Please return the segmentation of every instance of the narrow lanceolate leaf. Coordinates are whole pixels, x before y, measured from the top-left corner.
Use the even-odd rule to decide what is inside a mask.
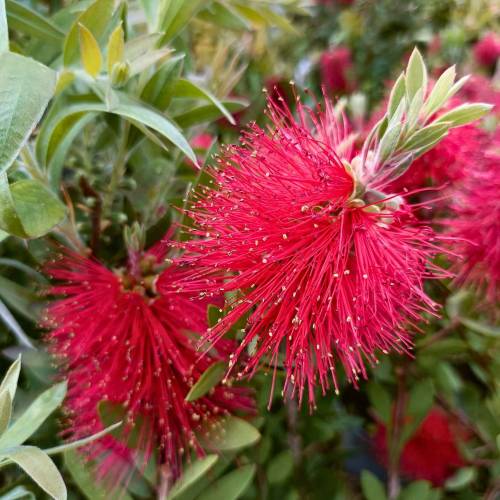
[[[100,72],[102,64],[102,55],[98,43],[90,31],[83,25],[79,23],[78,25],[80,50],[81,58],[84,69],[90,75],[95,78]]]
[[[38,448],[31,446],[20,446],[2,451],[2,455],[8,458],[17,464],[47,493],[53,498],[57,500],[66,500],[67,496],[67,490],[61,475],[55,465],[47,454]]]
[[[5,389],[5,391],[0,392],[0,436],[2,436],[8,427],[10,422],[11,415],[12,409],[12,402],[9,391]]]
[[[240,418],[231,416],[220,420],[217,424],[210,427],[200,437],[200,442],[205,445],[208,449],[218,452],[229,451],[233,451],[253,445],[259,440],[261,436],[258,430],[248,422]]]
[[[207,455],[206,457],[197,460],[187,467],[181,477],[173,486],[167,498],[169,500],[174,500],[181,497],[190,488],[206,474],[214,466],[218,459],[217,455]]]
[[[450,122],[439,123],[433,123],[415,132],[405,143],[401,149],[409,151],[411,150],[415,150],[426,147],[440,138],[442,138],[448,131],[450,127]]]
[[[446,101],[449,97],[449,93],[455,80],[456,73],[455,66],[452,66],[443,73],[435,84],[425,104],[424,111],[425,116],[430,116],[440,108]]]
[[[398,108],[402,99],[404,98],[406,92],[405,81],[405,77],[403,72],[398,78],[395,83],[391,91],[388,107],[388,111],[389,117],[392,117]]]
[[[218,99],[208,91],[188,80],[182,79],[177,81],[174,92],[174,97],[180,98],[201,99],[210,102],[216,106],[227,119],[230,123],[235,124],[235,122],[231,114],[229,113]]]
[[[423,95],[425,96],[427,85],[427,70],[423,59],[419,51],[415,48],[413,51],[408,64],[406,72],[406,89],[410,102],[418,91],[418,90],[422,89]]]
[[[383,485],[379,479],[373,474],[367,470],[363,470],[361,474],[361,487],[366,500],[386,500],[387,496]]]
[[[66,393],[66,383],[62,382],[50,388],[40,395],[35,400],[28,408],[13,424],[8,430],[0,439],[0,449],[12,447],[20,445],[26,441],[43,423],[52,412],[61,405]]]
[[[217,500],[221,499],[228,500],[236,500],[243,494],[249,485],[255,473],[256,466],[253,463],[239,468],[225,475],[207,487],[202,494],[197,497],[198,500]]]
[[[402,127],[400,123],[398,123],[388,128],[381,140],[379,146],[379,158],[381,163],[385,162],[393,153],[395,150],[401,133]]]
[[[0,54],[9,50],[8,28],[7,23],[6,9],[4,0],[0,0]]]
[[[12,0],[6,0],[7,12],[7,18],[10,28],[17,30],[23,33],[34,37],[43,42],[54,43],[61,44],[64,38],[64,32],[58,27],[43,16],[18,1]]]
[[[222,362],[218,362],[213,364],[202,374],[198,380],[192,387],[185,398],[186,401],[191,402],[205,395],[212,389],[222,380],[227,369],[226,363]]]
[[[67,34],[64,46],[63,60],[65,66],[70,66],[78,62],[80,52],[79,47],[79,30],[78,25],[82,24],[92,33],[94,38],[100,42],[108,27],[108,23],[112,19],[114,0],[96,0],[78,17]]]
[[[436,122],[451,122],[451,128],[461,126],[482,118],[485,115],[492,109],[493,105],[482,103],[476,103],[472,104],[463,104],[440,116]]]
[[[158,30],[164,33],[162,40],[163,44],[175,37],[187,24],[192,17],[206,4],[206,0],[161,0],[160,5],[160,12]]]
[[[108,74],[111,74],[113,67],[115,63],[122,62],[124,58],[124,50],[125,46],[124,39],[124,33],[121,23],[113,32],[110,37],[108,42],[107,49],[107,66]]]
[[[56,76],[55,72],[43,65],[31,59],[12,53],[7,52],[0,55],[0,100],[1,104],[0,115],[0,173],[6,171],[18,154],[25,142],[29,137],[41,116],[54,92],[56,81]]]
[[[11,401],[13,401],[16,393],[18,380],[20,372],[21,366],[21,357],[20,355],[9,368],[7,372],[4,377],[0,386],[0,393],[3,391],[8,391],[10,395]]]

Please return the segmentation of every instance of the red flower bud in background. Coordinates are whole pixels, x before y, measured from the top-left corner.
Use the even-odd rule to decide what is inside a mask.
[[[404,446],[399,461],[401,471],[408,479],[429,481],[436,486],[442,486],[446,480],[459,468],[466,464],[460,453],[458,445],[459,441],[467,439],[467,433],[463,426],[454,420],[442,410],[434,408],[429,413],[420,426]],[[382,463],[387,466],[388,462],[387,429],[381,422],[377,427],[373,442],[375,450],[375,454]]]
[[[354,87],[351,74],[353,67],[351,53],[350,49],[346,47],[335,47],[323,52],[320,58],[320,70],[321,82],[328,94],[335,95],[352,91]]]
[[[489,32],[480,39],[473,47],[473,53],[476,60],[479,64],[488,67],[494,67],[500,55],[500,36],[493,32]]]

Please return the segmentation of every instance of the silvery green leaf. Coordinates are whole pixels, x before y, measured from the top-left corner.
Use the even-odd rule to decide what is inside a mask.
[[[1,383],[0,388],[0,393],[3,391],[8,391],[10,395],[11,401],[13,401],[16,393],[18,380],[20,372],[21,366],[21,357],[20,354],[14,362],[9,368]]]
[[[18,447],[2,450],[0,452],[1,455],[8,458],[17,464],[47,493],[53,498],[57,500],[66,500],[67,496],[67,491],[62,477],[55,465],[47,454],[38,448],[31,446],[18,446]]]
[[[405,76],[402,72],[396,81],[391,91],[388,106],[388,113],[389,117],[392,117],[396,111],[401,101],[405,95],[406,91],[405,80]]]
[[[465,84],[470,78],[470,75],[466,75],[460,79],[452,86],[447,95],[446,100],[448,100],[456,94]]]
[[[401,134],[402,126],[400,123],[397,123],[388,128],[380,141],[378,148],[378,157],[380,162],[383,163],[393,154],[396,148]]]
[[[450,121],[445,123],[433,123],[419,130],[410,136],[408,140],[403,145],[402,149],[407,150],[417,150],[427,146],[432,143],[444,134],[446,134],[450,127]]]
[[[0,439],[0,449],[14,447],[22,444],[39,428],[46,419],[62,402],[66,393],[66,382],[61,382],[45,391],[39,396],[33,402],[25,411],[13,424]]]
[[[423,59],[417,48],[415,48],[412,53],[406,71],[406,89],[410,102],[416,94],[419,90],[422,90],[422,94],[425,95],[427,84],[427,70]]]
[[[9,51],[9,45],[8,30],[6,13],[5,0],[0,0],[0,53]]]
[[[12,409],[12,402],[9,391],[5,390],[0,393],[0,437],[8,427],[10,421]]]
[[[15,500],[19,499],[26,500],[36,500],[36,498],[32,491],[28,490],[25,486],[18,486],[4,494],[0,496],[0,500]]]
[[[464,125],[479,119],[489,112],[493,107],[493,105],[482,103],[475,103],[471,104],[464,104],[455,108],[439,117],[439,119],[435,122],[450,122],[452,128]]]
[[[425,104],[424,113],[425,117],[430,116],[440,108],[446,101],[449,97],[449,93],[455,80],[456,72],[455,66],[450,66],[440,77],[435,84]]]
[[[419,117],[422,110],[423,104],[423,89],[419,89],[415,94],[410,104],[408,111],[406,122],[407,128],[409,132],[413,131],[418,122]]]

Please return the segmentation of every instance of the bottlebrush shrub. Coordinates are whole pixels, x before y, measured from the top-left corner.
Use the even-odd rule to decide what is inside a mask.
[[[88,450],[90,458],[98,460],[101,474],[113,473],[115,480],[135,463],[146,463],[155,449],[159,450],[158,463],[167,464],[170,477],[176,479],[181,471],[183,458],[193,450],[198,455],[204,454],[198,436],[217,423],[217,419],[237,411],[253,412],[254,404],[248,389],[216,386],[211,393],[189,403],[185,399],[190,389],[204,371],[215,362],[226,358],[231,349],[231,342],[220,343],[217,351],[200,359],[194,346],[198,335],[206,329],[206,301],[192,303],[189,294],[172,293],[171,284],[181,272],[174,266],[163,269],[164,253],[156,248],[142,256],[134,254],[126,268],[112,271],[97,261],[66,250],[47,267],[48,274],[59,282],[50,289],[51,294],[65,297],[53,302],[47,312],[46,326],[53,328],[48,337],[53,353],[60,362],[68,382],[68,395],[65,403],[68,415],[66,435],[79,438],[103,429],[97,406],[102,401],[121,406],[127,423],[118,439],[107,437],[92,444]],[[135,434],[134,443],[129,440],[133,430]]]
[[[177,261],[194,271],[177,285],[180,293],[197,293],[202,300],[225,293],[240,293],[226,303],[226,315],[206,333],[204,339],[215,346],[240,318],[248,316],[246,328],[242,331],[240,344],[231,357],[230,370],[240,377],[254,374],[260,365],[283,366],[286,372],[284,395],[297,396],[301,403],[307,388],[310,407],[314,406],[316,384],[326,393],[331,381],[338,392],[337,362],[342,363],[348,380],[356,385],[360,377],[367,378],[365,363],[376,364],[378,352],[409,352],[412,344],[411,337],[424,313],[433,314],[438,307],[423,290],[424,278],[448,275],[433,265],[433,257],[440,252],[440,237],[413,217],[411,205],[402,197],[384,194],[385,188],[405,171],[414,159],[443,139],[451,128],[463,125],[483,115],[491,107],[482,104],[458,106],[435,119],[430,118],[454,95],[454,68],[431,92],[427,92],[427,71],[419,52],[414,50],[406,71],[395,83],[384,118],[371,130],[360,152],[355,150],[347,121],[337,116],[331,103],[326,99],[323,109],[313,110],[297,101],[297,119],[280,103],[269,102],[268,113],[271,124],[266,131],[253,123],[243,134],[240,146],[229,146],[218,160],[218,166],[207,170],[215,187],[201,188],[188,212],[195,222],[195,228],[189,231],[195,238],[179,245],[186,253]],[[250,356],[243,366],[237,363],[246,352]]]

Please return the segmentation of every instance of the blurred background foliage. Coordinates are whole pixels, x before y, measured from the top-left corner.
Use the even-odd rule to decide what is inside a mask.
[[[250,120],[264,121],[264,90],[293,102],[292,79],[298,87],[340,98],[354,124],[362,128],[385,95],[387,84],[398,75],[415,44],[423,51],[435,77],[449,64],[457,64],[459,74],[474,73],[498,85],[498,64],[474,56],[474,46],[489,33],[499,33],[500,5],[496,0],[324,0],[310,3],[298,0],[247,0],[37,1],[6,0],[10,52],[0,54],[0,137],[1,159],[0,338],[2,371],[21,353],[24,361],[14,411],[20,415],[40,393],[53,385],[56,375],[39,329],[47,280],[40,269],[57,241],[78,249],[88,248],[109,266],[121,266],[126,255],[122,232],[137,221],[145,227],[148,246],[159,240],[176,220],[190,187],[205,180],[193,164],[207,162],[220,145],[236,141],[241,127]],[[279,386],[269,402],[271,376],[262,372],[251,382],[258,398],[259,416],[252,422],[262,436],[256,441],[248,428],[233,450],[203,459],[168,498],[353,499],[383,500],[492,499],[500,497],[500,331],[491,315],[481,312],[474,291],[454,289],[448,281],[429,284],[431,297],[446,305],[442,318],[430,319],[418,337],[413,357],[386,356],[357,390],[343,383],[340,396],[319,397],[316,412],[283,403]],[[444,463],[453,459],[439,453],[460,435],[460,459],[442,481],[431,482],[403,471],[403,447],[415,438],[419,454]],[[109,498],[77,454],[66,454],[64,460],[55,457],[71,498]],[[0,469],[0,498],[43,498],[43,493],[14,465]],[[46,449],[59,443],[61,412],[57,411],[29,437],[30,444]],[[126,486],[125,498],[162,498],[154,475],[137,473]],[[427,438],[421,424],[433,416],[446,415],[443,431]],[[47,94],[34,103],[30,96],[32,86],[44,86]],[[390,483],[397,476],[402,490],[396,497]],[[13,88],[19,92],[18,103],[12,104]],[[490,116],[489,128],[497,126]]]

